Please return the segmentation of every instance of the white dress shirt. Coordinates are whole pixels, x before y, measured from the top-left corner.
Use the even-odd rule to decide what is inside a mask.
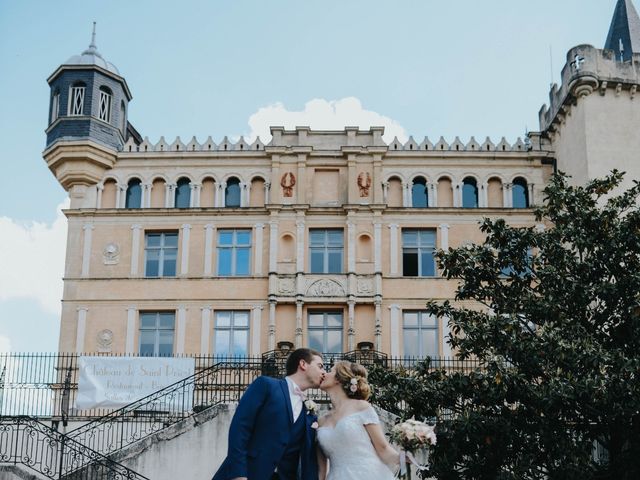
[[[303,407],[303,400],[295,391],[296,388],[301,391],[299,388],[291,378],[287,376],[285,378],[287,382],[288,386],[293,415],[293,422],[297,421]]]

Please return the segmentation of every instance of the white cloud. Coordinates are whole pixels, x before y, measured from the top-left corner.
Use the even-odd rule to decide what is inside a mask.
[[[24,225],[8,217],[0,217],[0,266],[0,301],[16,298],[27,298],[35,300],[45,311],[59,315],[61,304],[67,230],[67,221],[61,209],[68,207],[68,200],[57,206],[57,216],[52,224],[33,222]]]
[[[385,126],[385,132],[383,139],[388,143],[392,141],[395,135],[402,142],[406,141],[408,137],[404,129],[399,123],[392,119],[376,112],[364,109],[359,99],[352,96],[337,100],[314,99],[307,102],[302,111],[290,111],[280,102],[258,109],[258,111],[251,115],[248,121],[251,131],[246,137],[252,141],[257,135],[266,143],[271,137],[269,126],[283,126],[288,129],[292,129],[298,126],[307,126],[312,129],[337,130],[343,130],[345,126],[357,126],[365,130],[373,126]]]

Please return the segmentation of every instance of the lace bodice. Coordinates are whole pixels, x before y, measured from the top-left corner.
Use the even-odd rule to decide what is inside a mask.
[[[329,472],[327,480],[373,480],[392,480],[394,476],[391,470],[380,459],[375,450],[365,426],[369,424],[379,424],[378,414],[371,406],[365,410],[348,415],[340,419],[335,426],[323,426],[318,429],[317,438],[322,450],[329,461]]]

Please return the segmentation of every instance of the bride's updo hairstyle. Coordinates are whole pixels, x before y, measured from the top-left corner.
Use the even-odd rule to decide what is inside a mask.
[[[367,379],[367,371],[362,365],[347,361],[338,361],[335,365],[335,379],[339,382],[349,398],[363,400],[367,400],[371,393],[371,389]]]

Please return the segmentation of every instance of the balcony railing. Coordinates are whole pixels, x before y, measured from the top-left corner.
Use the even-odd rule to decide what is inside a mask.
[[[100,356],[117,356],[112,354],[20,353],[0,354],[0,416],[18,416],[23,415],[54,420],[83,420],[94,419],[111,413],[113,409],[100,408],[80,410],[75,408],[79,378],[78,360],[83,355]],[[259,375],[284,377],[287,352],[276,350],[252,357],[238,357],[226,358],[218,356],[185,355],[195,360],[195,373],[201,372],[217,364],[233,365],[231,369],[221,369],[214,375],[205,375],[194,392],[194,405],[198,405],[198,392],[215,392],[219,404],[237,401],[248,385]],[[392,358],[383,353],[370,350],[360,350],[346,353],[325,353],[325,363],[330,366],[334,361],[345,359],[360,363],[367,367],[377,365],[386,368],[411,368],[424,359],[411,357]],[[479,362],[471,360],[461,360],[451,357],[431,358],[431,368],[453,371],[468,371],[479,368]],[[329,400],[321,390],[310,391],[310,397],[317,401],[324,402]]]

